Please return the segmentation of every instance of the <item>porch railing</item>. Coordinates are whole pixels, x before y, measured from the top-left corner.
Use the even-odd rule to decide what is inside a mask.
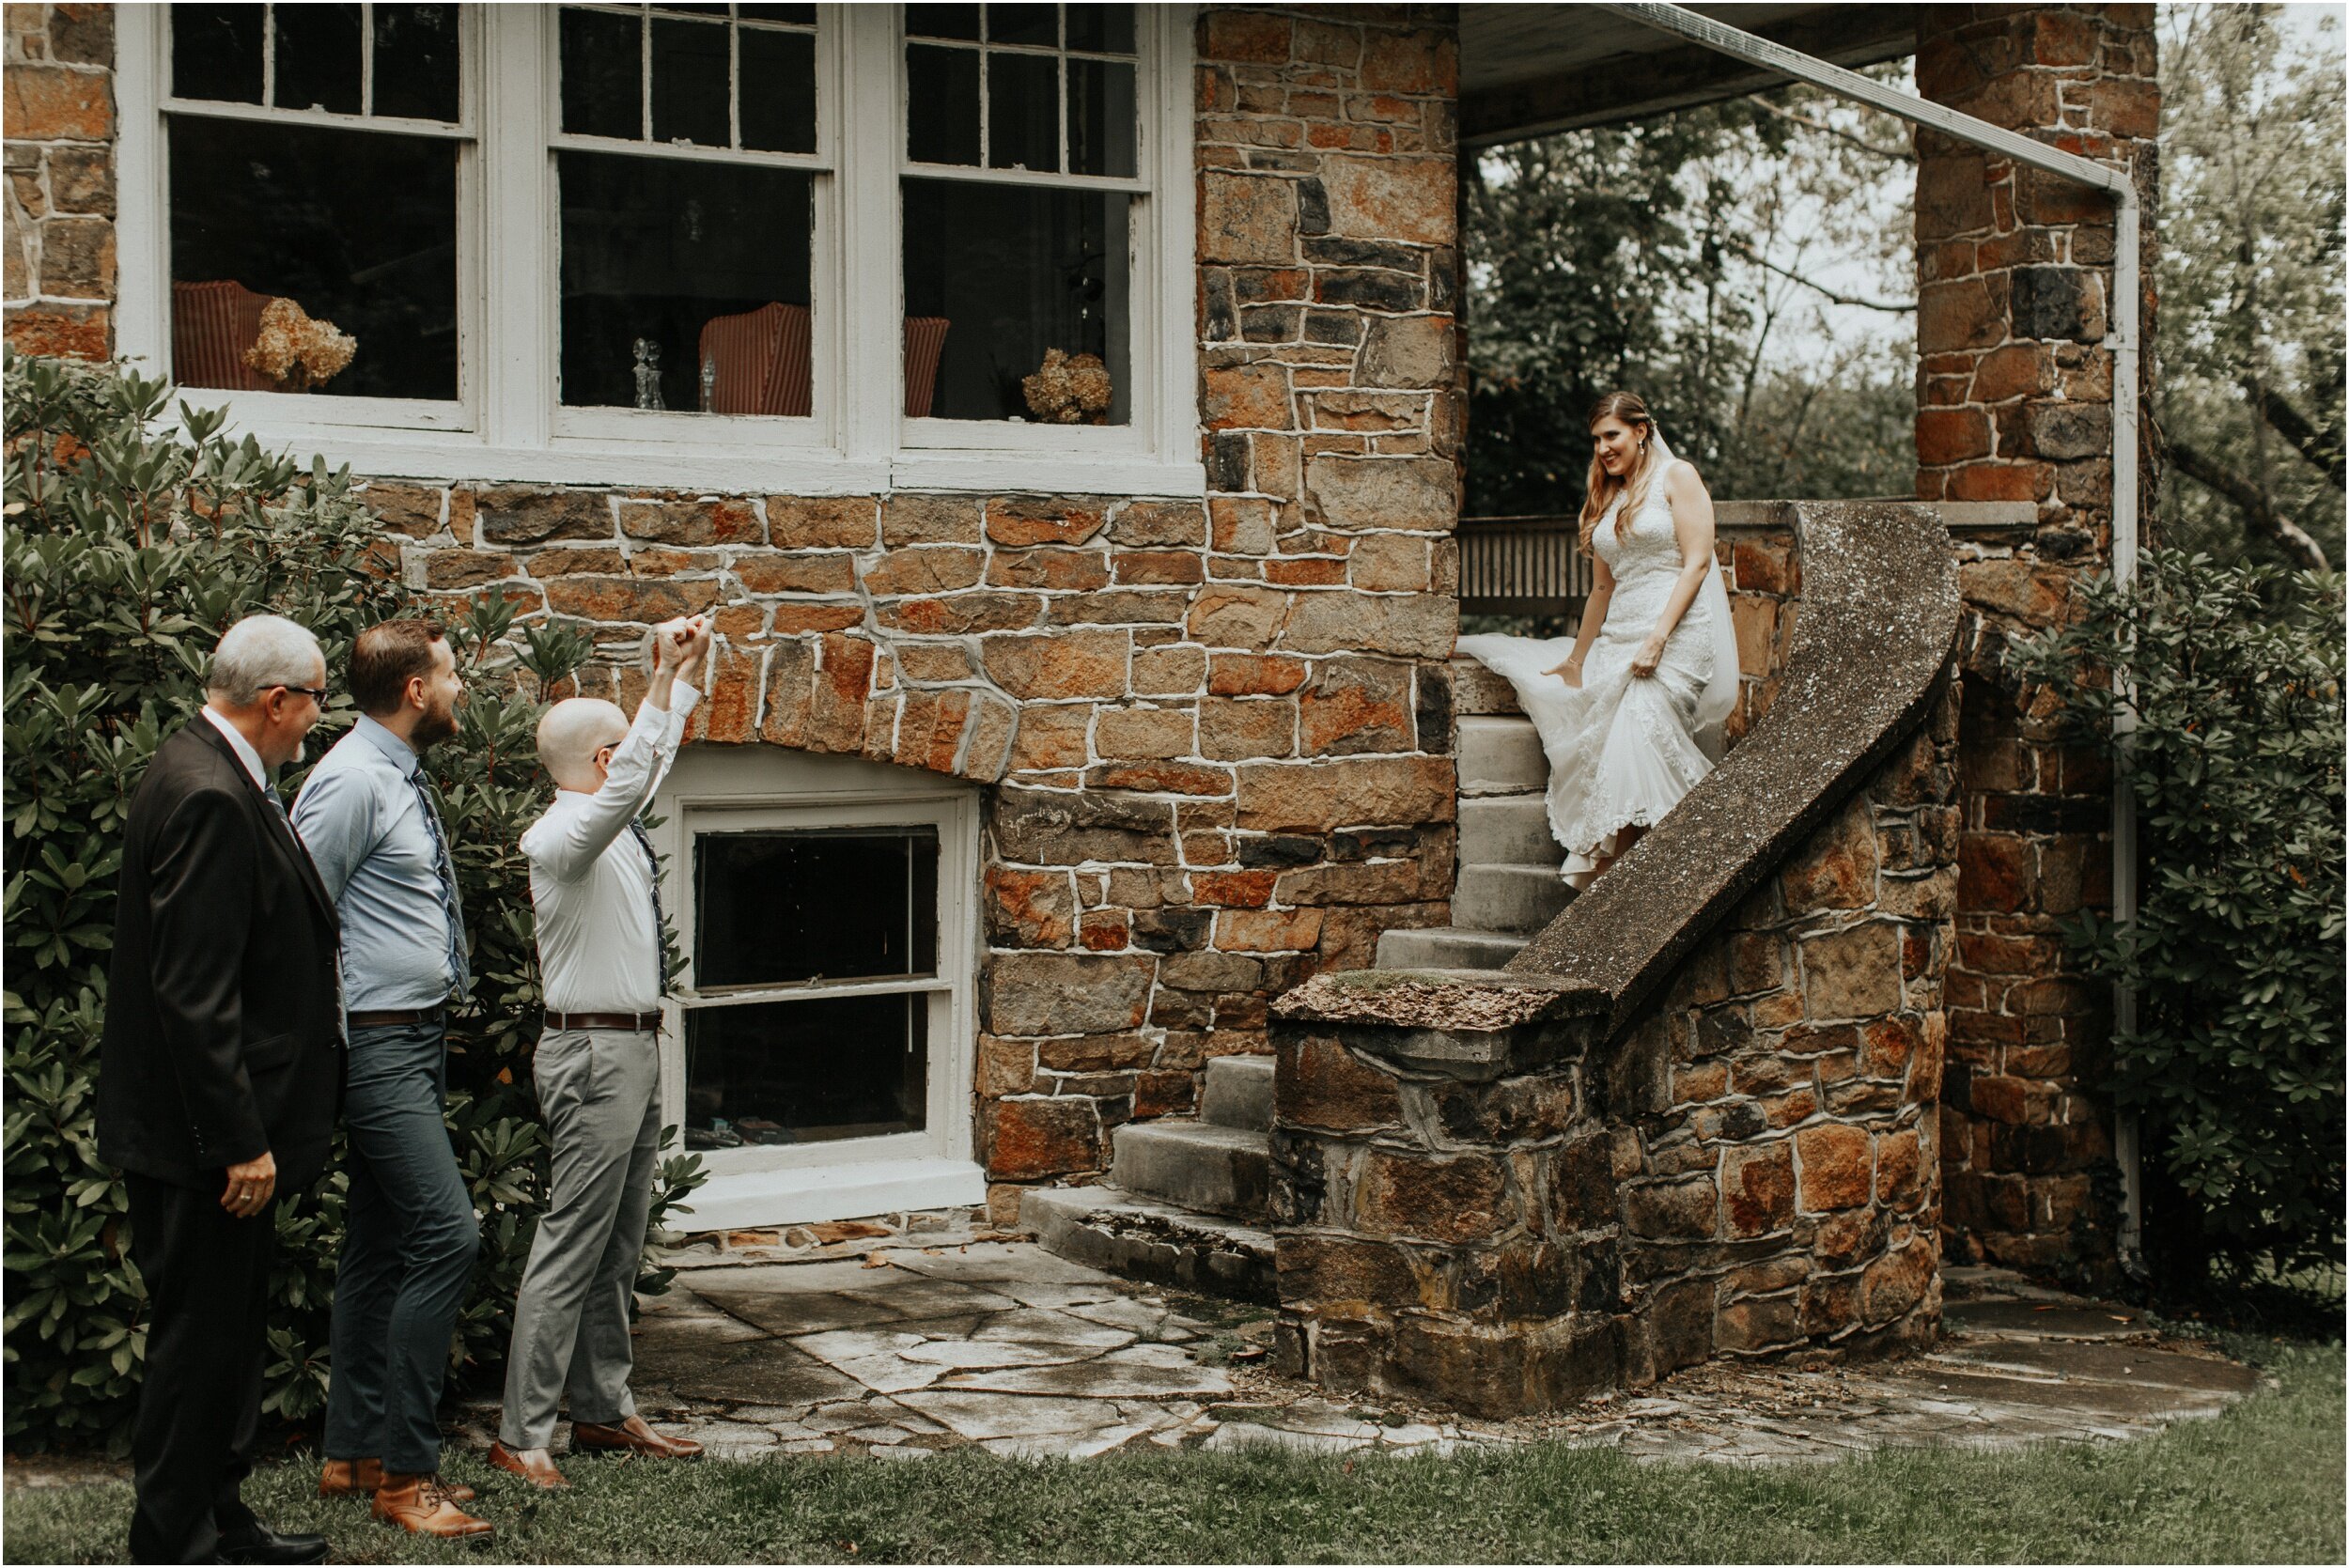
[[[1579,523],[1574,516],[1463,517],[1458,524],[1460,611],[1467,614],[1574,616],[1591,590],[1590,561],[1576,548]]]

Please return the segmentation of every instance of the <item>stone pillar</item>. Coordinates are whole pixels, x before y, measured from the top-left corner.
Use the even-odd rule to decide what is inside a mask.
[[[2061,918],[2109,902],[2109,776],[2096,758],[2058,746],[2043,703],[2003,673],[2005,643],[2059,620],[2079,578],[2110,566],[2113,206],[2104,194],[1921,130],[1917,207],[1919,284],[1918,493],[1923,500],[2033,502],[2036,524],[1963,538],[1964,813],[1957,953],[1947,979],[1952,1042],[1942,1101],[1947,1256],[2099,1277],[2110,1269],[2115,1199],[2106,1072],[2108,994],[2072,970],[2058,929]],[[2159,101],[2152,6],[1940,6],[1920,8],[1917,82],[1922,96],[2067,150],[2132,169],[2147,198],[2149,241]],[[2153,302],[2148,288],[2142,323],[2150,344]]]
[[[5,19],[6,123],[5,287],[6,339],[21,351],[104,360],[112,350],[116,277],[114,123],[114,7],[97,4],[8,5]]]

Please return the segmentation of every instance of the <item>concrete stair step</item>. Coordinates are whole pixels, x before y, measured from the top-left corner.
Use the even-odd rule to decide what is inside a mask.
[[[1532,722],[1524,718],[1470,717],[1459,720],[1457,739],[1460,789],[1465,794],[1494,794],[1546,790],[1549,768]]]
[[[1455,921],[1475,929],[1531,935],[1541,931],[1576,895],[1561,877],[1557,862],[1543,864],[1462,864],[1452,905]]]
[[[1192,1121],[1162,1120],[1123,1125],[1114,1131],[1111,1183],[1143,1199],[1160,1202],[1182,1208],[1261,1222],[1266,1213],[1268,1186],[1268,1133]]]
[[[1455,712],[1463,716],[1501,715],[1523,715],[1514,689],[1508,681],[1471,657],[1456,656],[1451,660]]]
[[[1458,856],[1462,864],[1532,864],[1548,860],[1563,862],[1563,854],[1552,839],[1545,794],[1468,797],[1458,802]]]
[[[1379,970],[1497,970],[1504,967],[1526,944],[1526,935],[1460,927],[1389,928],[1379,939],[1374,966]]]
[[[1269,1055],[1235,1055],[1211,1058],[1206,1064],[1205,1087],[1200,1105],[1200,1119],[1206,1124],[1257,1133],[1268,1133],[1273,1123],[1275,1062]]]
[[[1020,1225],[1035,1232],[1046,1250],[1070,1261],[1131,1279],[1268,1305],[1277,1303],[1273,1237],[1268,1231],[1226,1218],[1197,1213],[1164,1204],[1106,1184],[1093,1187],[1035,1188],[1022,1195]]]

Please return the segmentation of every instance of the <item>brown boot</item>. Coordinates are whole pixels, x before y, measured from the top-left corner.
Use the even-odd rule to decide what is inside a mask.
[[[494,1528],[489,1521],[472,1516],[457,1507],[436,1474],[386,1474],[373,1499],[372,1516],[412,1532],[443,1538],[489,1538]]]
[[[357,1494],[371,1496],[382,1485],[383,1470],[380,1460],[372,1458],[351,1460],[326,1460],[322,1468],[317,1494],[322,1498]],[[476,1496],[474,1489],[463,1484],[443,1483],[444,1490],[451,1500],[459,1503],[470,1501]]]
[[[382,1483],[382,1467],[378,1458],[345,1460],[328,1459],[323,1464],[317,1494],[322,1498],[359,1494],[371,1496]]]

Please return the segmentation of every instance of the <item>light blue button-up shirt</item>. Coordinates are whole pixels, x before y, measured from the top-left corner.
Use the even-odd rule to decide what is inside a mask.
[[[351,1012],[425,1009],[447,1002],[453,986],[450,934],[436,862],[434,830],[412,779],[420,763],[406,741],[364,715],[311,771],[290,816],[341,916],[345,1007]]]

